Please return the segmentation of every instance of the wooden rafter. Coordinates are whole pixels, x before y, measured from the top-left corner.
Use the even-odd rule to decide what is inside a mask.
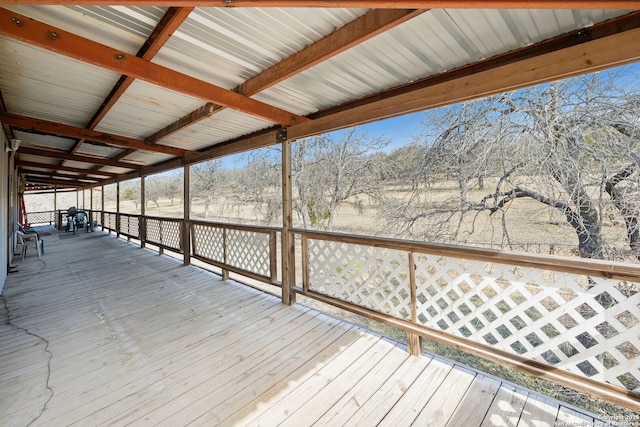
[[[139,79],[166,88],[243,112],[280,125],[288,125],[309,121],[305,117],[294,114],[190,76],[123,52],[5,9],[0,8],[0,34],[23,42],[122,74]]]
[[[373,10],[338,29],[304,49],[292,55],[242,84],[236,88],[238,92],[248,96],[253,95],[311,67],[329,59],[425,12],[425,10]]]
[[[638,1],[630,0],[541,0],[399,0],[73,0],[73,5],[114,6],[163,6],[204,7],[226,7],[249,8],[261,7],[266,8],[272,7],[285,8],[289,7],[340,8],[414,9],[431,8],[466,9],[611,9],[621,9],[634,10],[639,7]],[[69,5],[67,0],[0,0],[0,4],[61,5]]]
[[[212,115],[216,111],[216,107],[213,103],[208,103],[193,111],[171,124],[144,139],[146,143],[153,144],[162,139],[182,129],[198,122]]]
[[[235,88],[234,92],[247,96],[251,96],[308,69],[403,23],[425,12],[427,10],[372,10],[305,48],[258,74]],[[204,107],[206,111],[210,111],[209,115],[222,111],[224,107]],[[164,137],[165,130],[160,130],[160,136]],[[187,116],[176,123],[184,120],[188,121]],[[167,129],[172,130],[171,126]]]
[[[31,155],[66,160],[70,160],[78,162],[97,165],[117,167],[129,170],[138,170],[142,166],[129,163],[114,161],[110,159],[99,158],[87,156],[82,156],[75,154],[71,154],[64,152],[53,151],[21,146],[19,149],[19,154]]]
[[[18,159],[16,162],[18,166],[25,168],[33,168],[54,170],[61,171],[72,172],[87,176],[106,177],[114,177],[118,175],[114,173],[90,169],[84,169],[67,166],[55,165],[43,163],[21,160],[23,159]]]
[[[137,56],[146,60],[151,60],[157,53],[170,37],[179,27],[193,10],[193,7],[184,8],[170,7],[165,13],[157,26],[138,52]],[[135,79],[123,74],[101,106],[87,125],[87,129],[94,129],[131,85]],[[76,152],[84,141],[81,138],[74,146],[71,151],[72,153]]]
[[[35,176],[27,176],[25,177],[30,183],[53,185],[51,186],[68,187],[78,187],[87,186],[92,183],[84,183],[76,181],[71,181],[47,178]]]
[[[25,178],[41,178],[55,180],[63,182],[67,181],[88,184],[94,184],[100,181],[96,179],[89,179],[80,176],[57,173],[49,173],[38,171],[20,169],[20,172],[25,174]]]
[[[187,150],[160,145],[153,145],[147,144],[142,140],[97,131],[73,126],[55,122],[8,113],[0,113],[0,121],[13,127],[32,132],[94,141],[114,146],[161,153],[176,156],[184,156]]]
[[[525,52],[517,52],[515,58],[506,61],[497,66],[484,69],[476,64],[472,66],[472,71],[466,70],[453,78],[442,76],[435,77],[407,86],[398,91],[393,90],[379,96],[372,96],[360,102],[351,103],[346,107],[339,107],[316,117],[312,121],[288,127],[288,137],[294,139],[327,132],[413,112],[439,107],[502,92],[631,63],[640,61],[640,50],[628,48],[632,46],[640,46],[640,21],[635,13],[626,19],[614,20],[598,30],[607,35],[593,40],[588,39],[576,40],[573,45],[567,44],[565,48],[528,56]]]

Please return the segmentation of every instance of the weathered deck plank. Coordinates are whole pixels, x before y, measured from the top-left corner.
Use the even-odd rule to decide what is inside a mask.
[[[593,420],[593,416],[439,358],[409,356],[402,348],[388,340],[298,304],[290,308],[281,304],[279,299],[231,281],[224,282],[212,274],[99,233],[80,234],[60,240],[56,234],[45,237],[45,257],[28,256],[17,272],[10,275],[5,288],[6,307],[0,309],[0,425],[70,425],[188,425],[315,426],[361,425],[472,426],[489,425],[552,425],[556,421]]]

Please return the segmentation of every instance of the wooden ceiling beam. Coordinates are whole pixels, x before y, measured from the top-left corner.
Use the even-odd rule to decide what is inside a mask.
[[[178,29],[194,8],[192,7],[170,7],[165,13],[152,33],[137,53],[137,56],[146,60],[151,60],[168,40],[173,33]],[[87,129],[94,129],[136,79],[123,75],[112,89],[110,93],[87,125]],[[74,154],[84,142],[81,138],[74,146],[71,151]]]
[[[89,175],[99,177],[114,177],[118,175],[114,173],[90,169],[84,169],[66,166],[26,161],[18,158],[16,162],[18,166],[21,166],[26,168],[30,168],[51,169],[61,171],[72,172],[89,176]]]
[[[59,186],[65,187],[80,187],[85,186],[88,184],[76,181],[59,180],[55,179],[26,175],[25,179],[28,183],[43,184]]]
[[[25,179],[29,180],[29,178],[38,177],[48,179],[57,180],[63,182],[67,181],[72,182],[82,183],[83,185],[87,185],[94,184],[100,181],[96,179],[87,179],[87,178],[74,175],[63,174],[59,173],[49,173],[38,171],[19,169],[24,175]]]
[[[288,125],[309,121],[305,117],[297,115],[190,76],[123,52],[5,9],[0,8],[0,34],[10,38],[88,63],[169,89],[230,108],[281,125]]]
[[[427,10],[373,10],[347,24],[307,47],[283,60],[240,85],[235,90],[239,93],[251,96],[337,55],[378,35],[425,12]]]
[[[251,96],[308,69],[403,23],[425,12],[427,10],[372,10],[298,52],[297,52],[236,87],[233,91],[246,96]],[[208,104],[203,106],[204,112],[197,110],[193,112],[198,118],[190,122],[191,118],[187,116],[147,139],[157,140],[194,122],[201,119],[223,110],[224,107]]]
[[[75,174],[63,172],[58,170],[50,171],[46,171],[36,170],[29,167],[21,166],[18,168],[19,172],[27,174],[34,176],[43,176],[52,178],[75,179],[79,181],[85,181],[89,183],[95,183],[101,180],[95,177],[90,177],[85,174]]]
[[[187,127],[213,115],[218,107],[212,103],[208,103],[193,111],[176,121],[146,138],[144,141],[150,144],[154,144],[158,141]]]
[[[73,0],[73,5],[110,6],[171,6],[196,7],[267,8],[273,7],[284,8],[365,8],[390,9],[421,9],[425,8],[470,9],[608,9],[637,10],[640,6],[636,0],[506,0]],[[0,4],[43,5],[69,5],[69,0],[1,0]]]
[[[142,166],[133,164],[116,161],[109,159],[97,158],[88,156],[84,156],[62,152],[41,149],[23,146],[19,146],[18,155],[30,155],[64,160],[68,160],[96,165],[118,167],[117,168],[139,170]]]
[[[312,117],[312,121],[288,127],[288,138],[294,139],[315,135],[401,115],[439,107],[521,88],[640,61],[640,51],[630,46],[640,46],[640,16],[634,13],[625,19],[609,22],[607,28],[599,28],[603,36],[594,40],[588,38],[575,41],[574,45],[568,44],[563,48],[529,56],[521,51],[516,53],[516,58],[507,60],[500,59],[501,65],[484,69],[481,64],[473,64],[471,68],[449,79],[447,74],[406,86],[397,91],[392,90],[379,96],[372,96],[361,102],[355,102]],[[578,35],[589,30],[577,31]]]
[[[150,145],[141,140],[97,131],[49,121],[4,112],[0,112],[0,121],[13,127],[32,132],[88,140],[114,146],[161,153],[180,157],[185,155],[187,150],[161,145]]]

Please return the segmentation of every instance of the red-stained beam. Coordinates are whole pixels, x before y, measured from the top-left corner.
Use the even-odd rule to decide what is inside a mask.
[[[0,121],[13,127],[32,132],[89,140],[115,146],[161,153],[179,157],[184,156],[187,150],[160,145],[153,145],[147,144],[142,140],[87,129],[41,119],[32,118],[15,114],[0,112]]]
[[[173,33],[178,29],[194,8],[192,7],[171,7],[167,11],[150,36],[138,52],[137,56],[146,60],[152,59],[166,42]],[[135,79],[125,75],[123,75],[89,123],[87,128],[93,129],[104,117]]]
[[[280,125],[288,125],[309,121],[304,117],[297,115],[206,82],[90,40],[5,9],[0,9],[0,34],[20,41],[119,73],[143,80],[153,84],[208,101],[249,114]]]
[[[640,7],[638,1],[630,0],[477,0],[331,0],[73,0],[72,4],[76,5],[109,6],[172,6],[195,7],[212,7],[267,8],[271,7],[286,8],[290,7],[303,8],[366,8],[389,9],[422,9],[426,8],[471,9],[619,9],[634,10]],[[67,5],[71,3],[67,0],[0,0],[0,4],[58,5]]]
[[[47,169],[59,171],[71,172],[86,176],[105,177],[114,177],[118,175],[110,172],[105,172],[97,170],[88,169],[84,169],[67,166],[55,165],[43,163],[27,161],[21,159],[17,159],[17,165],[26,169],[31,169],[35,168],[42,169]]]
[[[129,163],[114,161],[110,159],[98,158],[87,156],[83,156],[68,153],[21,146],[18,151],[19,156],[23,154],[43,157],[48,158],[54,158],[64,160],[69,160],[83,163],[122,168],[127,169],[139,170],[142,166]]]

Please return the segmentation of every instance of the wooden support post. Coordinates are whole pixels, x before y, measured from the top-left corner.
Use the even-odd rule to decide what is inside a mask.
[[[140,242],[141,249],[145,247],[146,237],[146,226],[145,228],[146,222],[144,218],[146,211],[146,194],[145,196],[146,188],[146,183],[145,176],[142,176],[140,184],[141,186],[140,195],[141,199],[140,201],[141,205],[139,223],[139,229],[138,231]]]
[[[189,220],[190,218],[190,165],[184,165],[183,207],[184,205],[183,212],[182,233],[183,265],[190,265],[191,261],[190,234]]]
[[[120,236],[120,182],[116,180],[116,237],[119,238]]]
[[[293,226],[292,185],[292,170],[291,147],[291,141],[287,140],[286,136],[283,132],[281,145],[282,147],[282,212],[283,225],[281,235],[281,248],[282,254],[281,258],[282,268],[282,300],[283,304],[290,305],[295,304],[296,297],[294,289],[295,283],[295,242],[292,230]]]
[[[415,275],[415,265],[413,252],[409,252],[408,257],[409,269],[410,287],[411,309],[411,319],[413,323],[417,323],[417,287]],[[416,333],[407,331],[407,349],[410,354],[416,356],[421,355],[422,349],[422,337]]]
[[[104,222],[105,198],[104,196],[105,192],[105,188],[103,184],[101,187],[101,228],[103,232],[105,228],[104,226]]]
[[[62,224],[59,220],[60,216],[58,215],[57,208],[57,186],[54,186],[53,203],[53,204],[55,227],[58,231],[62,228]]]

